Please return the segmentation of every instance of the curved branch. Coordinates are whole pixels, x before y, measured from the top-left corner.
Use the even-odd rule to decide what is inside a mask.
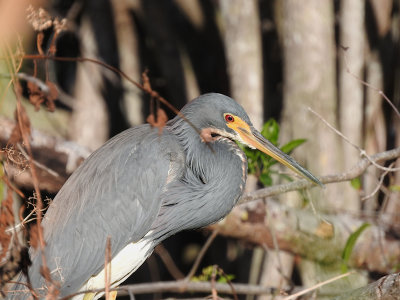
[[[274,288],[247,284],[241,284],[239,283],[230,285],[226,283],[216,283],[212,286],[212,282],[188,282],[185,280],[180,280],[176,281],[168,281],[162,282],[144,283],[125,285],[115,288],[110,289],[110,291],[118,291],[118,296],[123,296],[133,294],[152,294],[160,292],[174,292],[179,293],[190,292],[211,293],[213,287],[219,293],[226,294],[243,294],[252,295],[271,294],[275,294],[278,290]],[[98,289],[96,290],[88,290],[73,294],[63,298],[60,300],[66,300],[80,294],[104,292],[104,289]]]
[[[187,282],[184,280],[178,280],[180,281],[163,282],[138,284],[122,286],[118,288],[118,295],[124,295],[123,291],[128,292],[129,290],[135,294],[140,294],[158,292],[201,292],[210,293],[212,288],[212,282]],[[265,287],[257,285],[243,284],[238,283],[232,284],[234,291],[228,283],[215,283],[214,286],[217,292],[225,294],[244,294],[251,295],[270,294],[275,293],[277,289],[269,287]]]
[[[346,181],[353,179],[359,176],[374,162],[385,161],[394,159],[400,157],[400,147],[394,149],[372,155],[368,158],[364,157],[354,166],[349,170],[343,173],[323,176],[319,178],[322,183],[326,184],[339,182]],[[247,194],[242,197],[239,204],[280,194],[292,191],[308,188],[314,187],[316,185],[306,180],[298,180],[286,184],[282,184],[261,189]]]

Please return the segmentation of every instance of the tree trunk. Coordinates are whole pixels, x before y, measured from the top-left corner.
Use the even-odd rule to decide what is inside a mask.
[[[285,142],[297,138],[307,138],[307,144],[299,148],[299,155],[294,155],[316,175],[335,173],[344,168],[342,150],[339,145],[339,138],[315,116],[308,111],[308,107],[312,108],[330,124],[336,128],[338,124],[337,111],[336,74],[334,28],[334,10],[332,1],[309,0],[305,2],[293,0],[283,0],[282,13],[282,27],[284,58],[284,102],[282,131]],[[316,205],[317,211],[358,211],[359,207],[358,202],[348,200],[354,194],[349,183],[342,183],[328,186],[324,189],[313,189],[310,194],[312,203]],[[335,276],[338,270],[329,266],[323,266],[317,263],[302,260],[299,265],[300,275],[305,286],[311,286],[317,283],[319,276]],[[301,205],[303,201],[298,193],[291,193],[285,196],[285,201],[294,205]],[[345,288],[352,288],[351,284]]]
[[[116,37],[118,44],[118,53],[120,60],[120,70],[122,71],[135,81],[140,82],[141,80],[140,60],[137,36],[136,27],[133,21],[132,12],[139,5],[139,1],[119,0],[112,0],[111,2],[112,6],[116,33]],[[121,78],[124,91],[123,98],[123,104],[126,112],[125,116],[131,126],[142,124],[144,122],[143,113],[143,106],[141,94],[132,84],[124,78]]]
[[[365,30],[364,26],[365,8],[365,0],[342,0],[340,7],[340,45],[347,50],[339,49],[339,61],[340,65],[339,72],[339,96],[340,106],[339,122],[341,132],[354,144],[363,148],[363,122],[364,102],[363,84],[355,76],[361,79],[363,76],[365,43],[364,42]],[[360,155],[359,151],[347,142],[342,141],[343,149],[343,162],[345,166],[351,166],[357,161]],[[360,208],[360,198],[356,189],[349,189],[346,200],[349,206],[355,209]]]
[[[79,63],[77,67],[76,83],[74,93],[75,100],[73,104],[73,112],[71,118],[71,124],[69,130],[69,138],[92,151],[101,146],[109,138],[109,117],[107,107],[104,99],[102,95],[102,91],[101,87],[103,83],[102,75],[104,71],[104,67],[89,63]],[[82,40],[81,53],[82,57],[97,58],[97,49],[93,30],[88,19],[85,17],[81,20],[80,34],[86,38]]]
[[[223,29],[223,36],[225,43],[225,49],[228,65],[228,70],[231,86],[231,93],[234,99],[240,103],[248,113],[256,128],[261,128],[263,121],[263,94],[261,36],[258,7],[256,0],[238,0],[234,1],[228,0],[220,0],[220,7],[224,26]]]
[[[342,157],[342,152],[338,145],[338,136],[307,110],[308,106],[317,112],[328,122],[337,128],[337,107],[334,34],[334,14],[332,2],[315,0],[303,2],[283,0],[283,36],[284,58],[284,105],[282,131],[285,141],[296,138],[307,138],[307,143],[299,149],[295,156],[314,173],[318,175],[337,172],[343,168]],[[340,211],[344,209],[358,211],[358,205],[348,203],[348,192],[351,188],[348,183],[327,186],[325,190],[318,189],[314,199],[319,209]]]

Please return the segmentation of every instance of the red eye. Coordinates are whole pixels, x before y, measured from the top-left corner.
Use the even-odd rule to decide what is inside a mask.
[[[234,122],[234,117],[232,115],[228,114],[226,115],[225,116],[225,120],[230,123]]]

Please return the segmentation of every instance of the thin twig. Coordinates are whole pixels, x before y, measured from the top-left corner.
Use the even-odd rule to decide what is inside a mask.
[[[172,281],[144,283],[119,286],[118,288],[110,288],[110,291],[118,291],[118,295],[121,296],[129,295],[129,291],[133,294],[152,294],[160,292],[175,292],[179,293],[190,292],[194,292],[209,293],[211,289],[211,283],[205,281],[197,282],[182,280]],[[215,289],[221,294],[245,294],[250,295],[273,294],[277,292],[276,288],[268,287],[264,287],[257,285],[242,284],[238,283],[229,285],[225,283],[215,283]],[[81,294],[94,293],[94,294],[104,292],[104,289],[96,289],[94,290],[87,290],[72,294],[62,298],[59,300],[66,300]],[[234,289],[231,289],[233,285]]]
[[[45,171],[51,175],[55,177],[60,177],[60,175],[56,172],[52,170],[44,165],[40,163],[35,160],[32,162],[39,168]],[[17,143],[17,146],[19,150],[26,159],[29,160],[29,156],[28,155],[25,151],[20,143]]]
[[[10,233],[14,231],[17,231],[17,233],[19,229],[25,226],[25,224],[32,222],[35,218],[30,219],[30,218],[35,212],[33,209],[21,222],[11,227],[6,229],[5,231],[6,233]]]
[[[369,83],[365,81],[351,71],[348,65],[347,58],[347,56],[345,52],[346,49],[343,47],[340,48],[342,49],[344,54],[343,55],[345,63],[346,68],[346,72],[350,74],[352,76],[362,84],[367,87],[377,92],[378,92],[378,94],[384,98],[384,99],[391,107],[396,114],[399,119],[400,119],[400,113],[392,102],[385,94],[381,89],[375,87]]]
[[[365,196],[361,198],[361,201],[364,201],[374,196],[381,188],[383,184],[384,179],[389,172],[390,171],[385,171],[382,175],[381,173],[380,179],[377,185],[373,191],[368,195]],[[393,163],[389,165],[389,169],[393,164],[395,163]]]
[[[36,193],[37,201],[36,211],[37,213],[37,222],[39,246],[41,250],[41,254],[43,275],[46,281],[52,285],[53,283],[48,270],[46,259],[44,253],[45,244],[41,225],[42,215],[42,202],[39,185],[38,178],[35,164],[32,162],[34,161],[31,147],[29,137],[29,133],[24,130],[24,125],[22,119],[22,108],[20,90],[20,85],[18,79],[14,74],[18,73],[22,63],[22,58],[18,66],[15,61],[15,57],[13,54],[11,49],[7,43],[5,43],[9,56],[14,67],[9,67],[9,71],[12,75],[12,79],[14,88],[14,92],[16,96],[16,112],[18,125],[21,131],[22,139],[26,147],[29,158],[30,171],[32,176],[33,185]]]
[[[211,283],[212,299],[214,300],[218,300],[218,295],[217,291],[215,287],[216,281],[217,266],[215,265],[213,265],[212,273],[211,278]]]
[[[130,290],[128,290],[128,295],[129,293],[130,300],[135,300],[135,298],[133,292]]]
[[[368,159],[365,157],[361,159],[358,163],[347,171],[342,173],[324,176],[319,178],[320,181],[325,184],[341,182],[348,181],[357,177],[361,175],[372,163],[372,162],[376,163],[380,161],[385,161],[395,159],[400,157],[400,147],[394,149],[382,152],[372,155]],[[239,202],[239,204],[260,199],[267,197],[273,196],[291,191],[301,190],[302,189],[315,187],[316,185],[304,179],[301,180],[297,180],[289,183],[277,185],[257,190],[253,192],[244,195]]]
[[[341,137],[348,143],[359,151],[361,157],[365,157],[376,167],[384,171],[394,172],[396,171],[400,171],[400,168],[387,168],[375,163],[366,152],[366,151],[350,141],[347,137],[334,127],[328,122],[319,114],[312,109],[313,108],[308,107],[308,110],[314,114],[316,116],[338,135]]]
[[[134,85],[141,90],[149,94],[151,98],[155,98],[156,99],[167,107],[191,126],[196,132],[201,137],[201,131],[189,120],[185,116],[185,115],[176,108],[157,92],[146,86],[137,82],[131,78],[123,71],[113,66],[101,61],[94,59],[82,57],[61,57],[44,55],[38,54],[40,55],[23,55],[22,59],[43,60],[50,60],[71,62],[88,62],[96,64],[101,66],[116,73]],[[207,147],[214,153],[214,149],[211,147],[210,143],[206,142]]]
[[[111,240],[109,235],[107,238],[106,244],[105,255],[105,263],[104,267],[105,275],[105,299],[108,300],[110,299],[110,292],[111,272]]]
[[[21,73],[17,73],[16,76],[18,78],[26,81],[31,82],[40,88],[41,92],[42,92],[46,95],[49,95],[50,91],[50,88],[47,86],[48,85],[38,78],[25,73],[19,72]]]
[[[187,282],[193,277],[197,270],[203,257],[213,241],[215,239],[219,232],[219,229],[215,229],[209,237],[204,245],[200,251],[190,271],[184,280]]]
[[[10,280],[12,281],[8,281],[8,284],[18,285],[22,285],[26,287],[28,289],[22,290],[11,290],[7,291],[7,290],[1,292],[5,292],[7,294],[5,295],[21,294],[25,294],[29,293],[33,295],[35,299],[39,299],[39,295],[38,294],[29,284],[22,281],[18,281]]]
[[[222,268],[218,267],[218,272],[224,276],[225,276],[225,277],[227,281],[227,282],[231,288],[233,296],[234,296],[234,300],[238,300],[237,294],[235,288],[233,284],[226,274],[225,273]]]
[[[184,275],[179,269],[171,257],[169,253],[162,244],[159,244],[155,249],[155,253],[158,254],[161,259],[169,272],[176,280],[182,279],[185,277]]]
[[[10,181],[7,176],[7,173],[5,169],[4,171],[6,175],[3,175],[1,178],[6,184],[8,187],[9,188],[14,191],[17,195],[23,199],[25,199],[26,198],[22,191],[13,184]]]
[[[163,103],[167,107],[177,115],[187,122],[200,136],[201,131],[192,123],[176,108],[157,92],[150,89],[150,90],[145,87],[131,78],[124,72],[113,66],[101,61],[94,59],[82,57],[62,57],[43,55],[38,55],[23,55],[22,58],[24,59],[39,60],[50,60],[70,62],[88,62],[96,64],[101,66],[116,73],[141,90],[147,93],[152,97]]]
[[[323,286],[338,280],[348,276],[355,273],[354,271],[351,271],[344,274],[339,275],[327,280],[313,286],[309,288],[303,290],[299,292],[284,298],[282,299],[285,300],[290,300],[295,299],[305,294],[315,290]]]

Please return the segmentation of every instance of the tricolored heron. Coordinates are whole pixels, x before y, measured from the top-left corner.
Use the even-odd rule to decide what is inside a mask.
[[[65,296],[79,291],[105,288],[104,267],[106,243],[107,238],[111,237],[111,287],[117,286],[138,268],[152,252],[155,246],[168,237],[180,231],[202,227],[218,221],[228,214],[242,195],[247,177],[247,159],[235,141],[260,150],[317,184],[321,184],[317,178],[267,140],[255,129],[243,108],[231,98],[220,94],[210,93],[201,96],[186,105],[181,111],[191,124],[177,116],[166,124],[161,135],[158,129],[147,124],[128,129],[114,137],[90,156],[70,177],[54,199],[43,220],[45,244],[45,256],[54,281],[60,283],[60,296]],[[40,275],[41,257],[40,252],[31,250],[32,265],[28,272],[34,289],[45,287],[45,279]],[[200,136],[193,126],[201,131]],[[100,297],[101,293],[90,296]]]

